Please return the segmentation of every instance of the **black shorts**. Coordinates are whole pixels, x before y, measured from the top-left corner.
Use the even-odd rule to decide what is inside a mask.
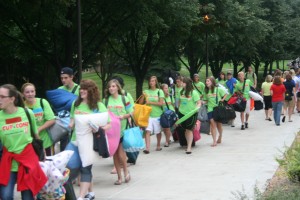
[[[267,110],[272,108],[272,96],[263,96],[265,107],[264,109]]]
[[[189,130],[193,130],[197,120],[198,113],[196,113],[189,118],[180,124],[182,128]],[[182,118],[184,115],[183,114],[179,112],[178,115],[179,118]]]

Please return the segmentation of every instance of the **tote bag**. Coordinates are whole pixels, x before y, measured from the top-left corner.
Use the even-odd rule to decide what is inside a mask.
[[[148,126],[148,122],[152,108],[151,106],[144,105],[136,103],[134,105],[133,119],[137,126],[142,127],[146,127]],[[137,102],[143,96],[141,96],[135,101]]]
[[[200,122],[201,121],[197,120],[193,131],[193,137],[195,142],[201,139],[200,130]]]
[[[54,144],[58,142],[62,138],[67,135],[68,135],[69,131],[67,128],[65,128],[61,121],[58,119],[56,119],[55,122],[55,124],[48,128],[47,131],[50,138],[53,143]]]
[[[128,128],[124,130],[123,135],[123,147],[125,152],[135,152],[145,148],[145,144],[142,136],[143,134],[142,130],[138,127],[136,127],[132,119],[132,127],[127,120],[127,126]]]

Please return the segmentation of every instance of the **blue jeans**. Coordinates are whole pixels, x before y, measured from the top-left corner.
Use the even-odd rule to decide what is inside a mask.
[[[14,189],[17,179],[17,172],[11,172],[10,175],[9,183],[5,186],[4,185],[0,185],[0,199],[3,200],[13,200],[14,198]],[[32,192],[30,190],[26,190],[21,192],[22,200],[34,200]]]
[[[274,119],[276,125],[280,125],[280,118],[282,110],[283,103],[282,101],[280,102],[272,102],[273,111]]]

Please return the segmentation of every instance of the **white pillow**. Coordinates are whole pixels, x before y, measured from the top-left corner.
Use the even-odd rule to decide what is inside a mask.
[[[262,101],[263,103],[263,97],[258,93],[251,91],[249,91],[249,93],[250,97],[254,99],[256,101]]]
[[[75,122],[76,135],[81,135],[90,134],[92,133],[92,129],[89,124],[89,122],[91,122],[97,126],[103,126],[107,124],[108,120],[108,112],[105,112],[101,113],[83,114],[79,114],[74,116]]]

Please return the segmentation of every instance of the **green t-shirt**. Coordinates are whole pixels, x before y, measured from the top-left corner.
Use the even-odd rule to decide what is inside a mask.
[[[237,81],[237,83],[236,83],[234,91],[236,92],[238,91],[242,93],[243,93],[244,99],[245,97],[247,101],[248,100],[250,99],[249,93],[250,89],[250,86],[252,86],[252,82],[248,79],[246,80],[244,81],[246,81],[245,84],[244,93],[243,90],[243,86],[244,82]]]
[[[124,95],[127,97],[129,101],[132,106],[133,108],[134,106],[134,101],[132,95],[128,92],[124,90],[123,91]]]
[[[4,111],[0,111],[0,139],[3,146],[10,152],[18,154],[22,152],[27,145],[32,142],[31,132],[30,125],[29,121],[23,108],[19,107],[18,108],[17,112],[10,114],[5,113]],[[37,128],[36,123],[34,119],[34,115],[32,111],[28,109],[29,114],[32,120],[31,120],[33,128],[33,132],[37,134]],[[11,171],[15,171],[14,172],[18,171],[18,164],[14,159],[12,162],[12,166]]]
[[[46,99],[43,99],[43,107],[45,108],[42,108],[41,103],[40,105],[41,100],[40,98],[36,98],[36,101],[34,105],[30,106],[25,102],[26,107],[27,107],[33,111],[35,117],[37,128],[38,128],[44,124],[47,121],[55,119],[55,117],[50,105]],[[50,147],[52,144],[52,142],[47,132],[47,130],[44,130],[39,133],[40,139],[44,140],[43,141],[43,147],[46,148]]]
[[[188,97],[185,96],[185,92],[183,89],[183,93],[180,97],[179,108],[179,112],[184,115],[188,113],[196,108],[197,102],[198,101],[200,100],[200,96],[198,92],[196,90],[192,90],[192,91],[188,96]]]
[[[74,106],[74,101],[71,108],[70,114],[70,118],[73,119],[76,114],[89,114],[96,113],[107,112],[107,108],[105,106],[102,102],[98,102],[98,110],[91,110],[88,105],[89,104],[83,103],[82,103],[77,107]],[[74,127],[73,131],[71,141],[75,141],[76,139],[76,131]],[[110,118],[109,117],[108,122],[110,122]]]
[[[245,74],[245,78],[250,80],[252,83],[253,86],[255,84],[255,80],[257,80],[257,76],[254,72],[250,73],[248,72],[246,73]]]
[[[195,91],[197,91],[199,93],[200,97],[204,94],[205,84],[199,81],[198,83],[193,82],[193,87],[194,85]]]
[[[164,94],[162,90],[158,89],[153,90],[149,89],[147,91],[146,89],[143,93],[148,101],[153,102],[159,102],[160,98],[164,98]],[[148,105],[152,107],[152,110],[150,114],[150,117],[157,118],[155,117],[160,117],[163,112],[162,107],[157,105]]]
[[[220,88],[216,87],[215,86],[213,93],[210,89],[209,92],[206,94],[205,92],[204,95],[203,100],[208,102],[207,103],[208,108],[207,110],[208,112],[212,112],[215,107],[218,106],[219,103],[222,98],[226,93],[226,91]]]
[[[217,78],[216,80],[216,84],[217,83],[224,86],[225,88],[226,86],[226,80],[220,80],[220,82]]]
[[[263,90],[263,94],[261,95],[266,96],[271,96],[271,94],[270,89],[273,83],[271,82],[264,82],[262,85],[261,89]]]
[[[113,113],[117,116],[120,116],[125,114],[129,114],[133,112],[133,107],[128,97],[124,96],[125,100],[125,106],[121,95],[119,95],[117,99],[116,99],[111,96],[106,100],[107,99],[102,99],[106,106],[106,102],[107,104],[107,109]],[[122,119],[121,122],[121,138],[123,135],[123,131],[126,129],[127,119]]]
[[[174,101],[173,96],[171,99],[171,96],[167,96],[169,97],[165,97],[164,100],[163,109],[164,111],[168,110],[168,109],[169,106],[169,109],[175,111],[175,109],[173,105],[174,105]],[[168,106],[168,107],[166,105],[166,101]]]
[[[175,99],[178,99],[179,101],[180,95],[180,91],[184,88],[182,87],[177,87],[177,85],[175,85],[174,89],[175,95]]]
[[[71,88],[67,88],[67,87],[63,85],[63,86],[58,87],[58,89],[62,89],[67,91],[71,93],[72,93],[73,89],[77,86],[77,87],[74,93],[75,95],[79,96],[79,94],[80,86],[78,84],[74,83],[74,86]]]

